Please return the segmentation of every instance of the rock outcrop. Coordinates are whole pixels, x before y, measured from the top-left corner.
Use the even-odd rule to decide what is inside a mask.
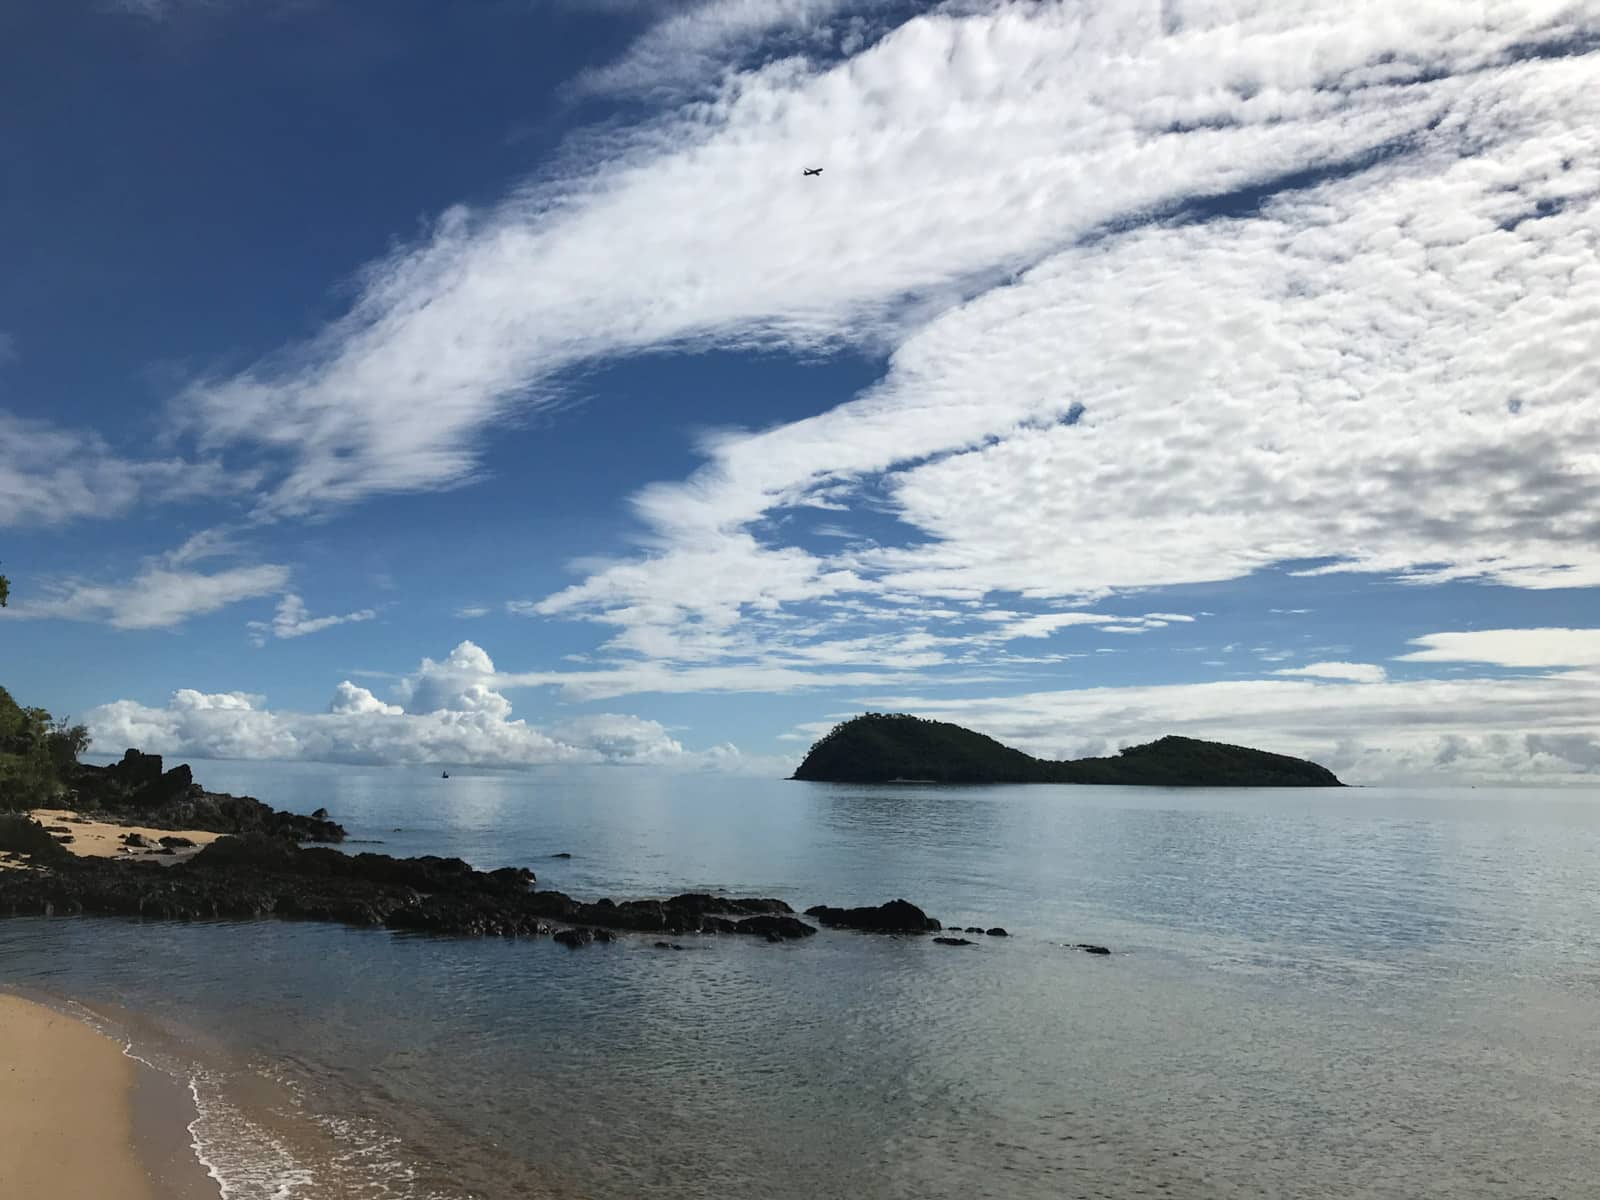
[[[920,933],[940,931],[943,927],[938,920],[928,917],[924,911],[904,899],[898,899],[875,907],[841,908],[819,905],[806,910],[806,915],[816,917],[824,926],[879,933]]]
[[[9,837],[0,828],[0,847],[48,857],[48,871],[0,872],[0,915],[113,915],[176,920],[286,918],[452,935],[549,936],[558,926],[653,934],[728,933],[779,941],[810,936],[816,928],[796,918],[783,900],[724,898],[696,892],[659,900],[581,902],[561,892],[535,890],[535,874],[521,867],[479,872],[460,859],[435,857],[398,858],[372,853],[350,855],[325,847],[300,847],[285,839],[260,834],[221,838],[188,860],[169,867],[143,861],[73,858],[36,824]]]
[[[194,782],[190,767],[186,763],[164,770],[162,757],[129,748],[119,762],[105,767],[80,764],[71,782],[70,805],[81,812],[97,814],[111,820],[154,827],[190,829],[229,834],[265,834],[300,842],[341,842],[347,833],[322,810],[310,817],[276,810],[254,798],[209,792]]]

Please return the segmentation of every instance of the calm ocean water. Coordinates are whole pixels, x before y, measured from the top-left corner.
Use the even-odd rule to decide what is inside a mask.
[[[438,780],[436,773],[197,763],[204,783],[303,811],[321,806],[389,854],[457,854],[480,866],[531,865],[544,884],[588,899],[721,889],[808,904],[912,899],[949,924],[1005,925],[1015,936],[966,948],[831,932],[788,946],[689,937],[685,953],[657,951],[646,938],[571,952],[548,941],[432,939],[304,924],[190,925],[40,919],[0,922],[0,983],[78,999],[194,1085],[203,1109],[196,1140],[233,1197],[589,1197],[1422,1197],[1594,1197],[1600,1159],[1600,791],[1171,791],[1081,787],[857,788],[614,769]],[[1110,945],[1109,960],[1065,948],[1078,940]]]

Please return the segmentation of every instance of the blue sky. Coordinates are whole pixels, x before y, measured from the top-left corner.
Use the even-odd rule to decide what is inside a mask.
[[[1044,755],[1081,755],[1179,731],[1316,757],[1352,780],[1585,782],[1600,766],[1600,203],[1600,3],[1044,3],[757,0],[328,4],[316,0],[112,0],[9,7],[0,20],[0,559],[14,592],[0,619],[0,680],[22,698],[89,720],[101,750],[133,745],[188,756],[509,767],[592,760],[777,773],[840,715],[888,707],[961,721]]]

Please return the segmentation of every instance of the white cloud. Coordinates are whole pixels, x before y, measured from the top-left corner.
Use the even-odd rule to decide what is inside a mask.
[[[138,500],[170,501],[248,491],[260,478],[255,472],[226,470],[215,462],[192,463],[180,459],[134,460],[119,456],[95,433],[61,428],[47,422],[18,417],[0,409],[0,526],[55,526],[78,519],[112,517],[127,511]]]
[[[122,631],[174,627],[193,617],[211,613],[231,604],[280,591],[289,579],[288,567],[272,564],[232,568],[210,574],[149,564],[130,580],[112,585],[70,580],[47,587],[40,598],[27,600],[0,613],[0,619],[32,619],[51,618],[107,624]]]
[[[827,21],[846,7],[845,0],[705,0],[669,14],[645,32],[618,61],[581,73],[573,85],[577,94],[646,97],[659,101],[710,88],[736,67],[752,65],[745,60],[757,51],[768,61],[784,54],[831,49],[837,38]],[[856,25],[846,25],[845,37],[856,32]]]
[[[184,566],[218,557],[240,554],[240,548],[233,538],[232,533],[226,527],[214,527],[202,530],[192,535],[181,544],[160,558],[169,566]]]
[[[368,713],[392,716],[402,715],[405,711],[402,706],[389,704],[380,700],[369,690],[346,680],[337,685],[333,699],[330,703],[328,712],[342,715]]]
[[[580,699],[602,699],[637,692],[756,691],[787,692],[825,687],[889,685],[938,668],[961,671],[928,680],[947,686],[1003,679],[972,668],[1066,661],[1077,655],[1066,653],[1016,655],[1005,648],[1012,641],[1055,639],[1072,631],[1140,634],[1167,627],[1168,622],[1147,617],[1119,617],[1081,610],[1036,612],[976,604],[953,608],[904,602],[916,598],[883,596],[826,601],[803,616],[786,610],[786,588],[798,588],[788,599],[803,599],[804,580],[785,580],[777,571],[743,583],[766,591],[743,611],[711,607],[716,596],[739,586],[737,564],[722,565],[707,557],[682,556],[677,565],[698,572],[707,589],[702,607],[640,597],[620,606],[597,605],[586,617],[619,630],[603,645],[600,665],[576,671],[520,673],[514,677],[518,686],[553,685]],[[523,616],[571,612],[582,586],[540,603],[513,601],[506,607]],[[730,582],[721,592],[713,581],[726,572]],[[608,583],[628,577],[625,571],[613,574]]]
[[[1600,629],[1552,628],[1528,628],[1435,633],[1411,640],[1413,644],[1424,648],[1399,656],[1397,661],[1444,663],[1481,663],[1516,668],[1600,667]]]
[[[1010,282],[931,318],[900,342],[885,380],[862,397],[818,416],[754,434],[722,434],[706,442],[707,466],[686,483],[646,488],[636,503],[653,536],[647,557],[592,568],[586,580],[534,606],[543,614],[583,614],[624,629],[608,648],[657,655],[691,631],[790,612],[807,601],[884,591],[971,601],[1000,591],[1042,601],[1237,577],[1285,560],[1332,560],[1332,569],[1391,572],[1418,583],[1477,578],[1520,587],[1600,585],[1600,439],[1587,334],[1600,301],[1600,171],[1583,149],[1600,134],[1592,55],[1511,61],[1515,42],[1571,41],[1576,10],[1408,6],[1396,25],[1357,4],[1313,22],[1291,4],[1243,18],[1224,50],[1222,30],[1187,21],[1179,38],[1149,38],[1124,6],[1079,30],[1088,39],[1115,29],[1130,54],[1155,56],[1166,70],[1130,77],[1089,73],[1101,108],[1085,114],[1075,92],[1061,100],[1095,131],[1042,163],[1037,196],[1050,196],[1049,171],[1083,171],[1100,154],[1125,154],[1130,180],[1104,162],[1096,184],[1130,215],[1157,203],[1136,163],[1171,142],[1182,194],[1240,185],[1257,163],[1333,163],[1388,144],[1407,149],[1235,219],[1160,224],[1073,244],[1070,220],[1113,218],[1090,197],[1063,198],[1062,248]],[[822,555],[788,544],[776,514],[884,500],[919,535],[909,546],[850,546]],[[1000,31],[1020,10],[1000,18],[907,27],[874,53],[875,66],[941,29]],[[1025,52],[1049,55],[1051,9]],[[1401,87],[1374,82],[1385,72],[1431,76]],[[975,210],[1011,220],[1005,198]],[[961,245],[961,218],[943,213]]]
[[[521,767],[558,763],[638,763],[695,768],[776,770],[776,760],[745,759],[732,747],[720,746],[698,753],[688,751],[659,723],[634,716],[606,713],[571,718],[547,732],[510,716],[510,705],[490,687],[495,666],[482,649],[464,641],[441,663],[427,659],[403,687],[410,699],[405,707],[381,701],[370,691],[346,680],[338,685],[326,713],[294,713],[267,709],[262,697],[245,693],[204,694],[190,689],[176,691],[166,706],[156,708],[125,699],[95,708],[84,716],[93,737],[102,746],[136,746],[151,752],[207,758],[267,759],[379,764],[441,763],[498,767]]]
[[[1566,104],[1587,64],[1559,64],[1496,69],[1517,47],[1586,28],[1565,4],[1353,3],[1331,14],[1323,5],[1262,0],[1231,21],[1197,11],[1170,37],[1154,7],[999,4],[968,15],[933,14],[910,21],[848,61],[820,70],[792,61],[740,75],[714,97],[600,143],[599,165],[525,189],[491,212],[447,212],[427,242],[372,267],[355,308],[318,339],[239,376],[196,386],[186,399],[190,422],[208,445],[248,442],[282,453],[289,468],[267,505],[274,512],[302,512],[383,492],[449,486],[472,476],[481,430],[513,406],[539,403],[554,372],[582,360],[651,347],[700,344],[821,346],[851,339],[881,344],[961,294],[1044,259],[1088,233],[1200,194],[1225,192],[1371,151],[1441,120],[1471,124],[1478,98],[1522,70],[1526,93],[1554,104],[1581,148],[1584,109]],[[854,473],[884,454],[877,439],[813,468],[786,456],[805,482],[819,469]],[[945,418],[932,426],[938,450],[993,431],[992,421],[968,433]],[[994,413],[994,423],[1040,409],[1032,392]],[[816,159],[830,168],[823,181],[799,179],[797,168]]]
[[[251,640],[258,646],[264,645],[268,637],[280,639],[289,639],[301,637],[343,624],[368,621],[376,618],[376,610],[364,609],[336,616],[311,617],[301,597],[293,593],[285,593],[280,600],[271,622],[251,621],[246,624],[251,632]]]
[[[454,486],[474,477],[484,431],[516,409],[547,402],[574,363],[652,348],[783,346],[805,352],[851,343],[893,351],[885,379],[855,400],[802,422],[706,439],[704,470],[635,498],[649,537],[643,556],[587,566],[575,586],[509,611],[594,620],[609,634],[593,669],[519,676],[592,697],[639,691],[863,686],[1003,660],[1007,637],[1074,637],[1069,614],[1106,633],[1158,635],[1174,614],[1115,619],[1057,611],[1120,591],[1237,577],[1288,560],[1419,580],[1484,579],[1519,587],[1600,585],[1600,465],[1591,334],[1600,300],[1595,7],[1549,1],[1257,2],[1157,6],[976,3],[914,19],[847,61],[824,67],[793,59],[721,77],[714,94],[634,128],[590,139],[591,165],[535,183],[489,211],[450,210],[427,240],[370,267],[352,311],[317,338],[231,378],[200,382],[183,397],[184,422],[208,452],[244,447],[277,464],[264,515],[310,513],[384,492]],[[724,60],[768,59],[758,40],[826,18],[827,0],[714,0],[666,19],[598,87],[637,92],[698,86]],[[808,520],[858,506],[887,511],[908,532],[902,545],[850,539],[820,555],[799,539]],[[416,682],[491,716],[505,700],[474,665],[444,663]],[[1000,610],[1009,626],[915,612],[970,604]],[[829,168],[821,181],[796,177],[812,161]]]
[[[31,587],[29,596],[0,612],[0,619],[61,619],[105,624],[121,630],[169,628],[241,601],[282,591],[290,577],[289,567],[276,564],[249,565],[209,572],[193,569],[192,564],[220,556],[239,553],[225,529],[208,529],[196,534],[171,551],[144,559],[138,571],[128,580],[114,583],[93,582],[75,578],[40,580]]]
[[[667,735],[666,730],[658,722],[624,714],[600,713],[573,718],[556,725],[552,730],[552,736],[570,744],[586,746],[609,760],[634,762],[673,761],[685,754],[681,744]]]
[[[490,609],[484,606],[465,606],[455,610],[455,616],[459,619],[475,619],[480,618],[488,614]]]
[[[409,712],[423,714],[443,710],[463,712],[481,712],[503,720],[511,711],[510,702],[490,685],[496,683],[496,670],[487,652],[469,640],[462,640],[441,663],[424,657],[418,670],[401,683],[400,690]]]
[[[15,336],[8,332],[0,331],[0,365],[4,365],[14,361],[18,358],[17,344]]]
[[[1357,683],[1380,683],[1386,680],[1388,674],[1381,665],[1338,661],[1315,662],[1302,667],[1278,669],[1272,673],[1279,676],[1295,676],[1345,681]]]

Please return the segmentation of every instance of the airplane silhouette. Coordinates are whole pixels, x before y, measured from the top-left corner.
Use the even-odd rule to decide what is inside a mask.
[[[820,176],[824,168],[807,168],[803,169],[803,176]]]

